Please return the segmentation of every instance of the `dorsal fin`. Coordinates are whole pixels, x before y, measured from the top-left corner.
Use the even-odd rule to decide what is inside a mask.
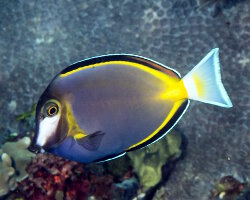
[[[181,78],[180,73],[175,70],[171,68],[152,60],[144,57],[130,54],[112,54],[108,55],[104,55],[90,58],[74,63],[68,67],[63,70],[59,75],[62,77],[67,76],[67,74],[71,74],[75,71],[76,72],[80,70],[82,70],[87,67],[94,66],[97,64],[106,63],[111,63],[115,61],[124,61],[128,62],[137,63],[148,67],[162,72],[176,78]]]

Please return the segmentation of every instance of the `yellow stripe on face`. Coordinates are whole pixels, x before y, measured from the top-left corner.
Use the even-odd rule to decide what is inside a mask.
[[[66,100],[64,100],[64,104],[66,109],[65,115],[68,125],[68,131],[67,136],[72,136],[76,139],[80,139],[87,136],[87,135],[84,130],[81,129],[78,124],[73,114],[71,106]]]
[[[106,61],[108,62],[104,62],[95,64],[82,67],[78,68],[60,75],[61,78],[66,77],[73,74],[83,70],[97,67],[101,67],[109,65],[123,65],[127,67],[134,67],[138,69],[140,69],[166,82],[171,85],[172,84],[176,83],[180,80],[179,79],[166,74],[162,72],[151,68],[138,63],[131,62],[127,61]]]
[[[127,150],[129,150],[142,144],[148,141],[149,140],[158,133],[159,133],[160,130],[163,129],[174,115],[179,108],[185,100],[181,100],[177,102],[176,102],[173,107],[169,114],[160,126],[152,133],[147,137],[141,141],[129,147]]]
[[[81,139],[87,136],[85,135],[87,134],[80,133],[78,133],[73,136],[75,140],[76,139]]]

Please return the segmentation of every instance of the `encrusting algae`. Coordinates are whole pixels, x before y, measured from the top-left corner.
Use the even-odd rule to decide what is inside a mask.
[[[128,153],[128,155],[131,160],[134,170],[138,176],[140,183],[144,188],[146,190],[154,186],[159,183],[162,177],[162,166],[169,162],[173,161],[180,157],[181,153],[181,145],[182,141],[180,133],[174,130],[172,130],[166,137],[155,143],[143,149]]]

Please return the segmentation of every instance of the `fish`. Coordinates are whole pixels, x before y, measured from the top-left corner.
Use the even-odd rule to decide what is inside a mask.
[[[182,78],[179,72],[169,67],[147,58],[135,55],[125,54],[114,54],[95,57],[74,63],[55,76],[41,96],[36,106],[36,128],[31,147],[75,161],[83,163],[102,162],[114,159],[123,155],[127,152],[145,147],[164,137],[178,122],[188,108],[190,100],[194,100],[227,108],[233,107],[232,103],[222,83],[220,71],[219,54],[219,47],[210,51],[193,69]]]

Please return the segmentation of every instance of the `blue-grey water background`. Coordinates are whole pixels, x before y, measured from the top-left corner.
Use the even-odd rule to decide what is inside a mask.
[[[169,199],[206,199],[215,181],[224,175],[233,175],[241,180],[250,181],[250,131],[249,127],[250,119],[250,0],[226,0],[210,1],[201,5],[195,0],[150,0],[146,1],[122,0],[93,0],[25,1],[9,0],[0,2],[0,133],[1,142],[5,141],[3,136],[14,132],[22,133],[29,130],[15,120],[16,115],[28,110],[37,100],[52,78],[65,67],[76,61],[99,55],[113,53],[126,53],[139,55],[153,59],[177,70],[184,75],[194,67],[212,48],[219,47],[223,83],[233,103],[234,107],[230,109],[223,108],[192,101],[190,107],[178,124],[185,135],[188,142],[185,158],[178,163],[164,187]]]

